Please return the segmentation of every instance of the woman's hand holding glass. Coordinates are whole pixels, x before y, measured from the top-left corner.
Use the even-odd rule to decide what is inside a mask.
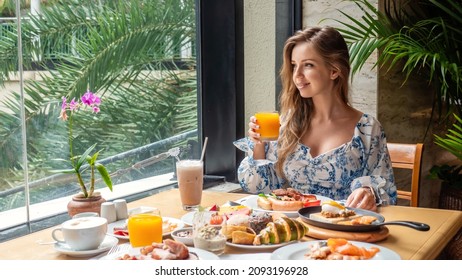
[[[257,144],[261,144],[262,142],[260,138],[260,133],[258,133],[259,127],[259,126],[257,123],[256,117],[255,116],[251,116],[250,119],[250,121],[248,125],[249,127],[248,133],[249,137],[253,142]]]
[[[264,159],[266,158],[265,151],[265,146],[264,142],[262,142],[260,137],[260,133],[258,132],[259,126],[256,122],[257,120],[255,116],[251,116],[250,118],[248,134],[249,134],[249,138],[255,143],[253,151],[253,155],[254,159],[258,160],[259,159]]]

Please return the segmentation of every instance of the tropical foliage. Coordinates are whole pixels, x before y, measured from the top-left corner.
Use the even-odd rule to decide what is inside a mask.
[[[457,159],[462,160],[462,119],[455,114],[456,123],[454,123],[451,129],[449,129],[447,134],[443,137],[435,135],[435,143],[455,156]],[[458,188],[462,189],[462,175],[461,173],[462,169],[462,165],[451,165],[446,164],[439,166],[433,166],[430,171],[429,178],[434,179],[439,179],[446,183],[446,185],[454,188]]]
[[[435,134],[435,143],[462,160],[461,125],[459,116],[462,116],[462,54],[462,2],[458,0],[427,0],[407,1],[383,0],[383,12],[379,11],[366,0],[349,0],[355,3],[364,13],[361,18],[356,18],[342,11],[338,11],[346,17],[347,21],[335,20],[343,26],[340,30],[345,37],[350,46],[353,73],[359,71],[374,51],[378,51],[378,59],[375,66],[401,69],[405,75],[404,84],[411,75],[420,75],[426,78],[431,86],[436,89],[434,93],[431,124],[434,115],[445,124],[455,121],[445,139]],[[461,166],[455,166],[444,165],[431,168],[429,177],[441,179],[453,185],[457,184],[462,186]]]
[[[363,11],[363,15],[360,19],[339,10],[348,20],[335,20],[342,25],[340,29],[350,46],[351,59],[353,72],[360,70],[366,61],[374,51],[379,50],[377,63],[378,67],[401,67],[402,71],[406,74],[405,83],[411,74],[422,75],[436,88],[434,99],[434,111],[443,119],[455,113],[461,116],[462,109],[459,104],[462,97],[462,28],[462,2],[457,0],[428,0],[406,1],[384,0],[384,12],[380,11],[366,0],[346,0],[354,2]]]
[[[62,95],[68,99],[77,98],[89,88],[106,100],[101,106],[98,122],[91,122],[91,114],[81,116],[73,122],[74,152],[80,155],[95,142],[105,150],[99,157],[111,156],[158,141],[185,131],[197,129],[197,99],[194,49],[189,56],[181,56],[181,51],[194,48],[195,34],[194,0],[111,0],[105,1],[83,0],[62,0],[51,6],[42,7],[42,14],[22,20],[23,65],[25,69],[41,68],[36,80],[28,80],[24,88],[29,177],[31,181],[48,175],[50,170],[62,168],[59,163],[49,159],[69,157],[66,125],[58,120]],[[22,180],[21,143],[21,97],[19,92],[10,92],[0,105],[0,191],[15,187]],[[0,85],[6,82],[18,68],[17,27],[4,32],[0,42]],[[130,167],[134,163],[167,149],[160,150],[144,150],[133,158],[120,157],[120,161],[107,169],[114,171]],[[130,170],[117,179],[117,183],[132,180],[143,176],[140,170]],[[146,171],[152,175],[174,167],[170,164]],[[52,60],[43,60],[44,54],[52,49]],[[76,193],[74,188],[69,194]]]

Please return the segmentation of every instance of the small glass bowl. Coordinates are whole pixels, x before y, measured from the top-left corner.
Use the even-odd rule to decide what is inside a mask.
[[[187,227],[183,228],[174,230],[171,234],[172,237],[175,241],[180,242],[186,245],[187,246],[194,246],[193,239],[193,231],[192,227]]]

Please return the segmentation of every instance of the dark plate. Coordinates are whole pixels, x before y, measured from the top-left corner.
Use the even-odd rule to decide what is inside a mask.
[[[347,207],[347,209],[355,211],[357,215],[368,216],[373,216],[378,219],[369,225],[348,225],[336,224],[315,220],[310,218],[310,214],[315,213],[321,212],[322,206],[315,206],[313,207],[309,207],[301,208],[298,212],[300,218],[305,222],[310,225],[322,228],[333,230],[351,232],[363,232],[379,230],[381,226],[386,225],[394,225],[405,226],[421,231],[427,231],[431,228],[426,224],[418,222],[406,221],[395,221],[385,222],[385,218],[381,215],[375,212],[357,208],[351,208]]]

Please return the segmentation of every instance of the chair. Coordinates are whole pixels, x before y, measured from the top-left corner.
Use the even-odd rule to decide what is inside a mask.
[[[410,191],[406,191],[401,189],[397,186],[398,190],[397,189],[398,198],[410,201],[410,206],[414,207],[418,207],[419,203],[419,196],[420,180],[421,166],[423,147],[422,143],[413,144],[393,143],[387,143],[387,147],[390,155],[393,168],[397,168],[408,169],[412,170],[412,175]]]

